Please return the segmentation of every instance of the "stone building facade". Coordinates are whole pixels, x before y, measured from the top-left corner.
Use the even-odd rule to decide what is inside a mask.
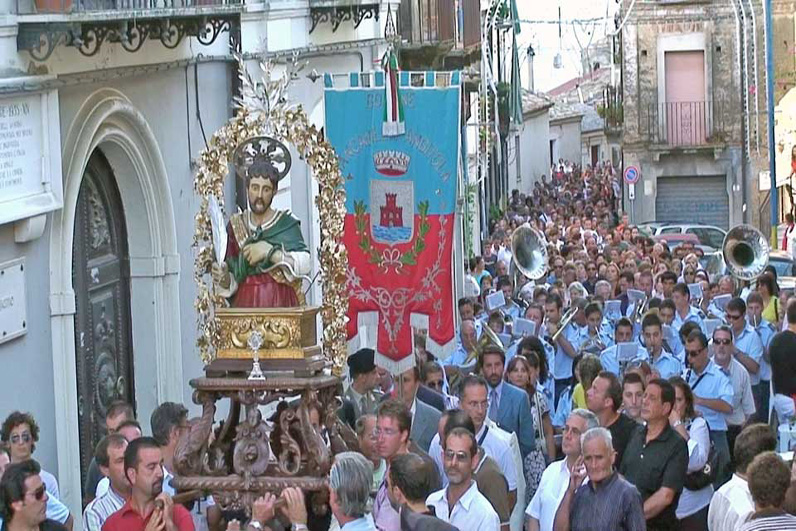
[[[635,187],[635,199],[632,203],[626,186],[624,206],[636,223],[655,220],[714,224],[726,228],[744,220],[744,203],[748,204],[752,195],[751,185],[756,182],[758,162],[745,149],[746,131],[755,131],[755,123],[745,124],[743,91],[748,90],[742,70],[739,34],[732,2],[638,2],[621,31],[622,59],[624,167],[635,166],[641,170],[641,180]],[[756,42],[763,43],[762,32]],[[753,57],[749,48],[749,67]],[[762,21],[761,14],[757,12],[757,21]]]

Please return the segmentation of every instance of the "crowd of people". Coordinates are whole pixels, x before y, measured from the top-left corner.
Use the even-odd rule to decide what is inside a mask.
[[[191,531],[203,525],[210,529],[387,531],[410,530],[510,531],[591,530],[681,530],[740,531],[796,529],[796,487],[791,469],[777,452],[776,424],[796,419],[796,299],[779,292],[775,270],[768,270],[752,283],[741,284],[729,275],[704,268],[700,250],[687,243],[673,249],[649,236],[618,213],[618,180],[609,163],[583,168],[561,161],[525,195],[514,190],[503,215],[492,221],[482,254],[467,262],[466,296],[459,300],[456,349],[436,355],[426,349],[422,331],[415,331],[416,365],[395,377],[376,365],[374,351],[363,347],[348,358],[348,380],[338,417],[354,431],[359,449],[336,455],[329,477],[328,513],[318,512],[299,489],[284,489],[279,510],[273,493],[257,499],[249,514],[231,514],[218,508],[208,496],[187,509],[173,502],[170,481],[176,443],[187,427],[187,409],[171,402],[160,405],[150,417],[151,436],[145,436],[129,404],[115,403],[107,410],[106,435],[97,446],[85,483],[87,506],[75,518],[60,501],[57,481],[31,458],[40,432],[32,415],[14,411],[2,425],[0,456],[0,512],[4,530],[69,529],[78,517],[84,530]],[[529,280],[512,256],[512,232],[529,223],[547,252],[546,274]]]

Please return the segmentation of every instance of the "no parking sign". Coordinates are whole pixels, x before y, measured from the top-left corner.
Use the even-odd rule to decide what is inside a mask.
[[[628,166],[624,172],[624,180],[627,184],[631,185],[636,184],[640,180],[641,174],[639,169],[635,166]]]

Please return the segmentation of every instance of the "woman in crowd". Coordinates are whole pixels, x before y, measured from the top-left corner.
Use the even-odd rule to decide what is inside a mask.
[[[708,508],[714,491],[710,477],[704,475],[703,470],[709,459],[711,447],[709,429],[705,420],[695,411],[693,391],[681,377],[671,377],[670,381],[675,389],[675,405],[670,415],[670,425],[687,443],[689,458],[686,483],[679,500],[676,513],[681,531],[707,531]]]

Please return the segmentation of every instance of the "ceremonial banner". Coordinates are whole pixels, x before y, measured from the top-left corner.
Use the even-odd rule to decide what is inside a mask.
[[[452,255],[460,138],[460,74],[456,72],[413,74],[388,70],[388,76],[396,76],[385,83],[385,72],[325,77],[326,135],[339,157],[347,195],[344,241],[349,254],[347,285],[349,300],[348,339],[356,344],[366,343],[376,348],[378,364],[396,374],[414,366],[412,327],[428,330],[427,350],[444,359],[454,348],[454,305]],[[367,341],[357,337],[362,331],[366,331]]]

